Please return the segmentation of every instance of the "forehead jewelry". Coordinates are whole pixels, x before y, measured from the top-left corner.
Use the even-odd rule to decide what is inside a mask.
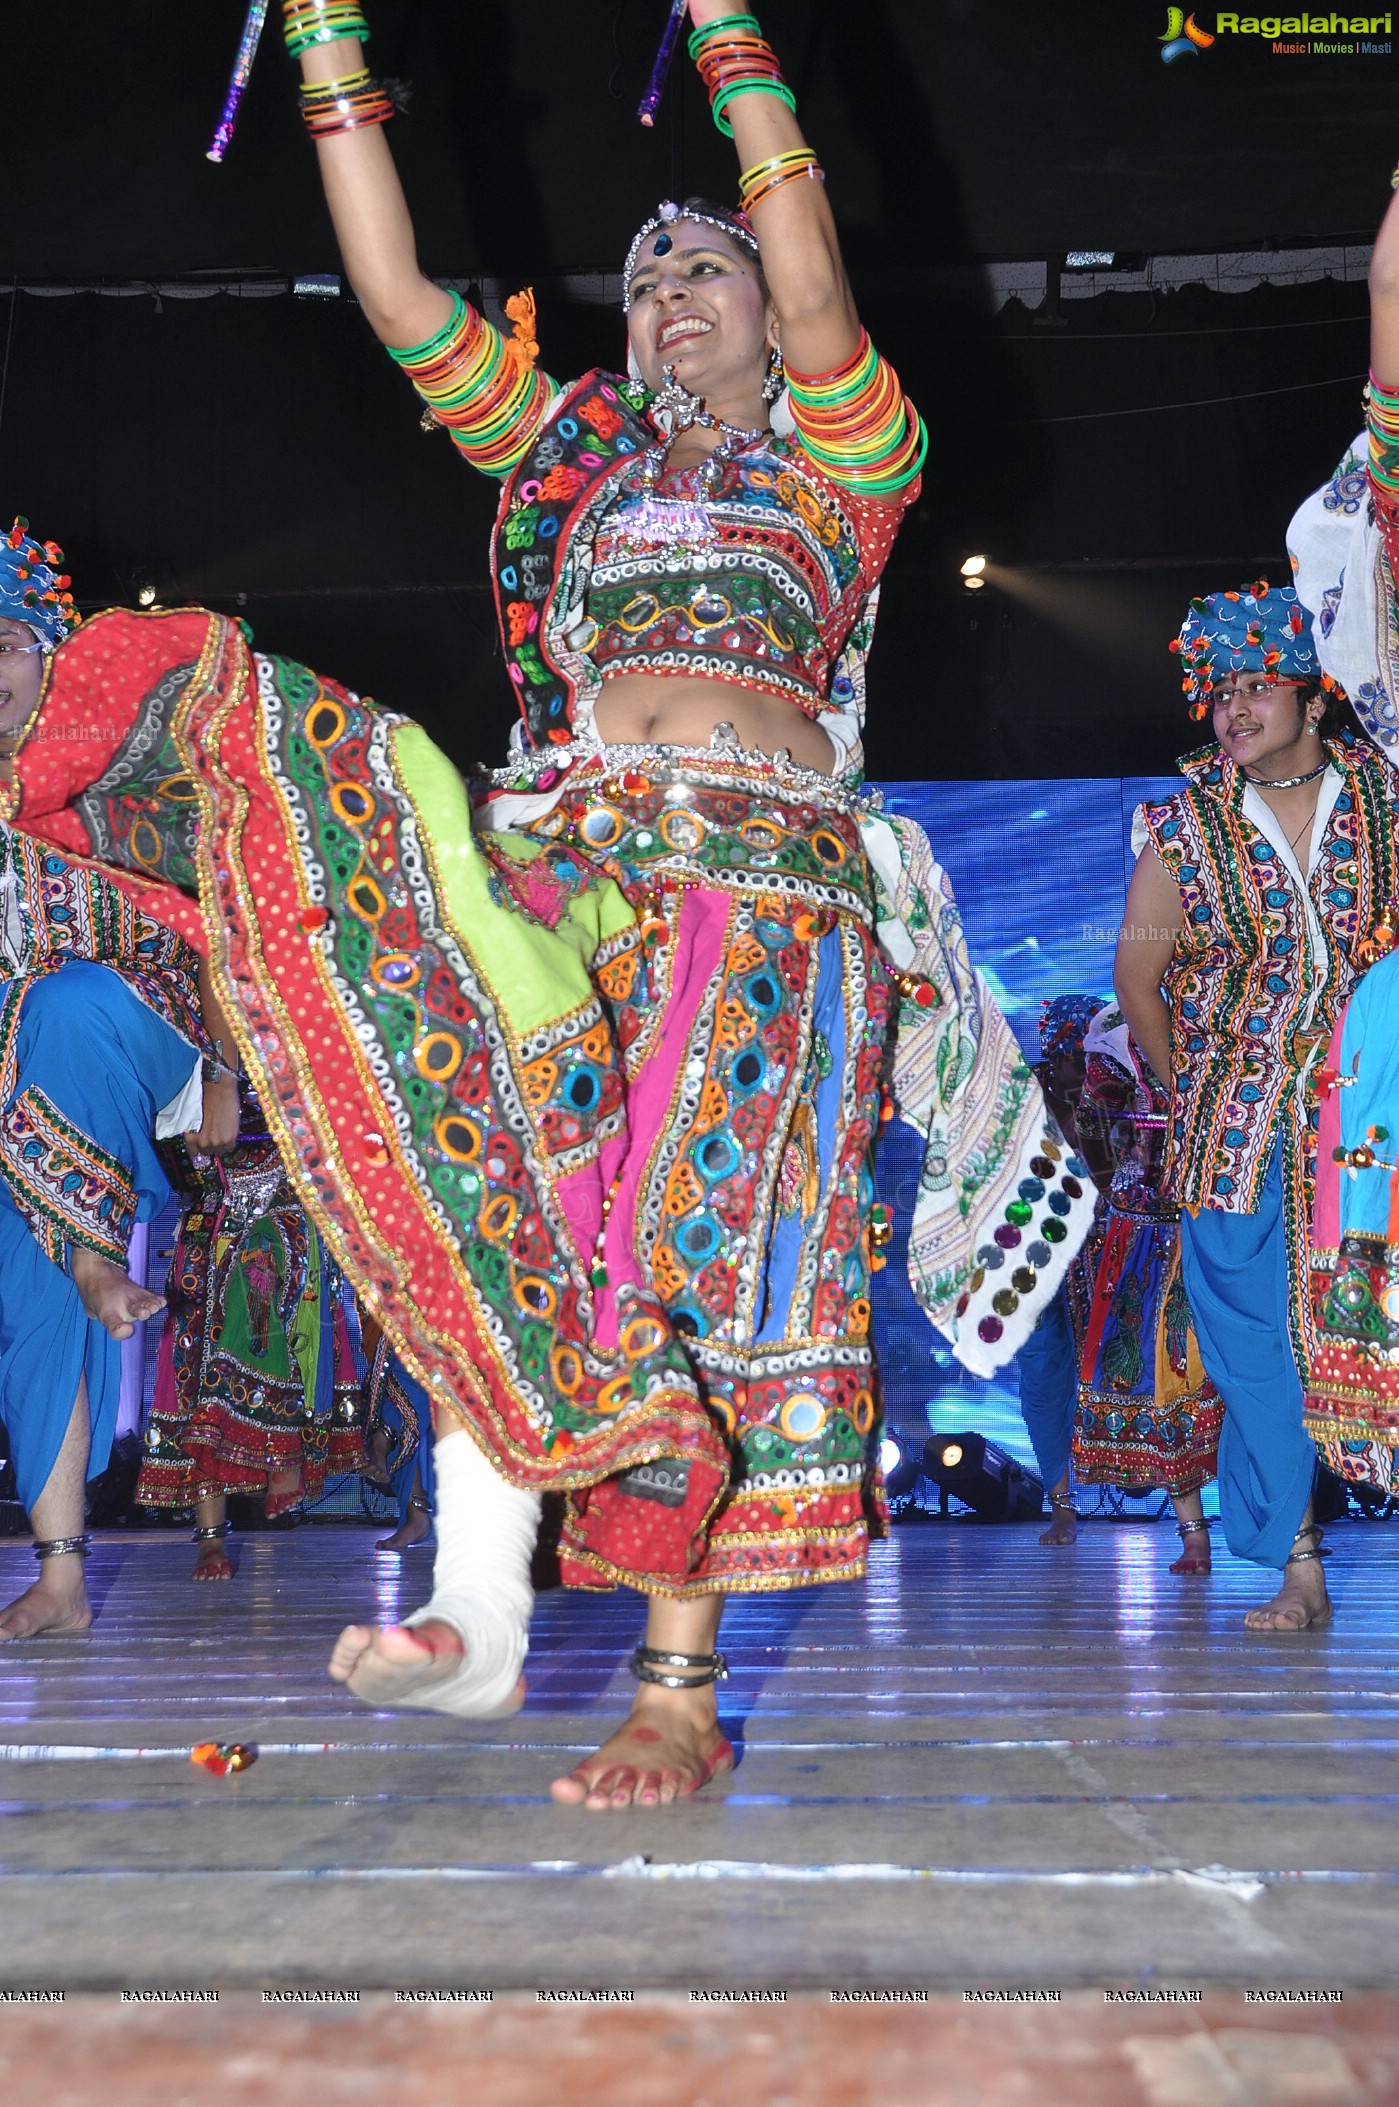
[[[669,254],[674,246],[673,228],[678,221],[683,220],[712,227],[734,242],[756,262],[760,254],[756,236],[740,214],[722,217],[699,210],[685,210],[673,200],[665,200],[639,230],[629,248],[623,268],[623,313],[630,312],[631,303],[631,282],[643,244],[660,229],[654,252],[659,257]]]

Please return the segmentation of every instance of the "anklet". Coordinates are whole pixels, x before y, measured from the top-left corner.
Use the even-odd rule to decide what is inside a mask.
[[[423,1514],[430,1518],[432,1514],[432,1508],[426,1499],[411,1495],[408,1504],[409,1509]]]
[[[1175,1526],[1178,1533],[1184,1538],[1191,1534],[1198,1533],[1208,1533],[1211,1525],[1207,1519],[1201,1519],[1196,1521],[1176,1522]]]
[[[1313,1539],[1315,1548],[1304,1551],[1298,1551],[1294,1548],[1289,1553],[1284,1565],[1321,1560],[1332,1555],[1323,1548],[1323,1537],[1321,1529],[1313,1523],[1298,1531],[1293,1540],[1294,1547],[1306,1538]]]
[[[728,1666],[725,1656],[718,1652],[696,1656],[659,1650],[638,1643],[630,1657],[629,1670],[637,1680],[671,1689],[696,1689],[728,1678]],[[663,1672],[666,1668],[693,1671],[685,1676]]]
[[[34,1556],[41,1561],[52,1557],[71,1555],[88,1556],[91,1537],[85,1533],[77,1536],[46,1540],[35,1540],[32,1547]]]
[[[219,1523],[196,1527],[191,1540],[197,1544],[222,1540],[231,1533],[232,1523],[226,1519]]]
[[[1059,1495],[1051,1492],[1048,1496],[1050,1506],[1053,1511],[1058,1512],[1071,1513],[1078,1517],[1078,1512],[1075,1500],[1072,1494]]]

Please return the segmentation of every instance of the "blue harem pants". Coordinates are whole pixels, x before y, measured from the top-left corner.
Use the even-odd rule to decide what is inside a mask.
[[[149,1220],[170,1191],[152,1138],[158,1110],[180,1097],[198,1057],[193,1047],[140,1000],[116,971],[79,959],[38,980],[25,996],[18,1031],[18,1074],[10,1102],[35,1088],[74,1125],[125,1168],[136,1195],[136,1220]],[[0,1406],[21,1502],[29,1511],[45,1488],[66,1433],[80,1378],[86,1377],[91,1429],[88,1476],[100,1475],[109,1462],[120,1399],[120,1346],[102,1326],[87,1316],[70,1276],[45,1254],[0,1176]]]
[[[1311,1495],[1317,1453],[1303,1426],[1303,1392],[1291,1342],[1289,1267],[1283,1200],[1282,1145],[1276,1143],[1256,1211],[1246,1215],[1207,1210],[1180,1218],[1182,1276],[1204,1366],[1225,1403],[1218,1459],[1220,1508],[1228,1549],[1235,1555],[1275,1569],[1283,1566]]]
[[[1069,1468],[1073,1426],[1078,1397],[1079,1363],[1066,1292],[1062,1287],[1043,1310],[1040,1318],[1016,1356],[1021,1409],[1046,1492],[1056,1486]]]

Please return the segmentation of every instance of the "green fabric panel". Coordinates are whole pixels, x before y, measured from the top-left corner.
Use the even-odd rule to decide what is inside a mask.
[[[492,986],[516,1033],[526,1033],[578,1007],[593,995],[587,968],[600,942],[634,919],[632,911],[612,879],[574,900],[554,931],[529,921],[512,905],[503,904],[492,895],[490,868],[473,838],[467,790],[459,772],[419,726],[406,723],[393,734],[397,770],[427,833],[442,890],[442,904],[450,924]],[[543,851],[537,844],[511,842],[511,852],[528,861]]]

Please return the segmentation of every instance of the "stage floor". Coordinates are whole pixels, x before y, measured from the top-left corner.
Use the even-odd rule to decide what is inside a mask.
[[[1165,1571],[1177,1541],[1165,1524],[1086,1523],[1073,1550],[1042,1551],[1032,1527],[905,1526],[877,1550],[869,1584],[738,1600],[727,1618],[725,1712],[743,1753],[737,1774],[682,1808],[601,1817],[553,1807],[546,1786],[626,1705],[624,1657],[641,1624],[637,1598],[547,1594],[538,1604],[527,1710],[503,1726],[465,1727],[424,1714],[370,1715],[326,1681],[322,1663],[341,1622],[404,1614],[428,1594],[431,1554],[376,1555],[367,1529],[322,1526],[237,1540],[232,1585],[195,1588],[183,1536],[101,1537],[89,1565],[98,1618],[90,1639],[41,1641],[0,1651],[0,1987],[614,1988],[1025,1989],[1092,1985],[1392,1989],[1399,1979],[1399,1530],[1345,1523],[1330,1532],[1337,1623],[1322,1635],[1246,1640],[1239,1623],[1261,1577],[1220,1554],[1210,1582],[1176,1580]],[[204,1739],[257,1741],[264,1753],[247,1774],[215,1780],[187,1760]],[[34,1570],[25,1540],[0,1542],[0,1585],[15,1593]]]

